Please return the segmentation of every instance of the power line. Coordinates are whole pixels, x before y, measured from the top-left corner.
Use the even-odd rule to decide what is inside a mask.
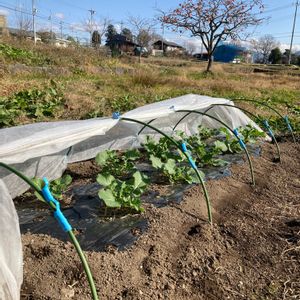
[[[268,14],[268,13],[277,11],[282,10],[289,8],[293,6],[293,3],[291,3],[286,5],[285,5],[271,9],[264,11],[261,13],[259,14]]]
[[[31,12],[24,10],[7,6],[8,5],[2,5],[0,2],[0,7],[7,9],[11,11],[19,12],[25,14],[32,16],[32,12]],[[45,16],[37,14],[35,14],[35,17],[41,19],[45,20],[49,20],[49,16]],[[74,26],[74,23],[71,23],[64,21],[64,24],[71,26]],[[60,25],[60,22],[62,21],[54,21],[56,20],[52,21],[53,24]],[[84,31],[83,29],[82,31]]]

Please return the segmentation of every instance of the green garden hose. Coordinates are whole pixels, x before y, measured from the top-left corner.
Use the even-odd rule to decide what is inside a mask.
[[[208,117],[216,121],[221,124],[234,134],[233,135],[238,139],[238,140],[241,144],[241,139],[237,136],[236,132],[233,130],[225,123],[219,119],[215,117],[208,114],[193,110],[178,110],[175,112],[182,112],[189,113],[184,116],[185,117],[189,114],[193,114],[193,113]],[[255,185],[255,180],[252,162],[248,151],[246,146],[244,145],[243,144],[242,148],[246,154],[250,169],[251,177],[251,183],[254,187]],[[173,126],[173,131],[174,131],[180,122],[183,118],[181,118],[179,122],[178,121],[174,127]]]
[[[209,195],[204,182],[202,178],[196,165],[192,162],[191,158],[188,154],[179,143],[169,136],[157,128],[147,123],[137,120],[129,118],[121,117],[120,116],[120,120],[125,121],[132,122],[140,124],[144,126],[143,128],[147,127],[150,128],[155,131],[167,138],[172,144],[176,146],[187,159],[190,162],[191,166],[195,172],[198,179],[201,184],[204,193],[207,209],[208,219],[210,224],[212,224],[212,218],[211,205]]]
[[[73,244],[79,256],[83,266],[85,272],[88,279],[89,284],[92,295],[92,299],[94,300],[98,300],[99,299],[97,293],[96,287],[93,278],[92,274],[85,256],[78,241],[72,230],[69,230],[68,233],[69,237]],[[17,170],[14,168],[2,162],[0,162],[0,167],[2,167],[13,173],[23,180],[31,187],[42,197],[46,200],[42,191],[34,182],[22,173]],[[52,202],[48,202],[48,203],[53,211],[57,211],[57,206]]]

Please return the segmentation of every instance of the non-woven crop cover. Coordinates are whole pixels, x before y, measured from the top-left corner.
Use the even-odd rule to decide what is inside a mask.
[[[172,134],[173,127],[186,113],[177,113],[178,110],[197,110],[203,112],[213,104],[234,104],[230,100],[190,94],[183,96],[158,102],[140,107],[121,115],[120,119],[106,118],[99,118],[87,120],[37,123],[9,128],[0,129],[0,161],[11,165],[31,178],[45,176],[50,180],[59,178],[70,163],[87,160],[95,157],[98,152],[110,149],[122,150],[139,146],[147,134],[158,136],[156,132],[146,128],[141,135],[137,135],[143,125],[126,121],[122,121],[122,117],[148,122],[155,119],[152,124],[168,134]],[[1,230],[0,241],[0,299],[13,300],[19,299],[19,293],[22,280],[22,252],[18,218],[12,199],[26,191],[29,187],[19,178],[0,168],[0,226]],[[250,123],[255,127],[261,129],[242,112],[236,108],[216,106],[208,114],[220,119],[233,129],[240,126],[244,126]],[[200,124],[207,127],[216,128],[223,127],[217,122],[207,117],[196,114],[190,114],[177,128],[189,134],[195,134]]]

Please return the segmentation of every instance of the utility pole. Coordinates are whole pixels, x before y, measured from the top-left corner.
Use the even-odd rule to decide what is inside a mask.
[[[50,15],[48,19],[50,22],[50,42],[52,45],[53,39],[53,28],[52,17],[52,13],[50,10]]]
[[[60,36],[62,40],[63,38],[63,21],[61,21],[59,22],[60,26]]]
[[[34,42],[35,46],[36,44],[37,39],[36,36],[36,30],[35,21],[35,17],[37,10],[35,7],[35,5],[34,0],[32,0],[32,12],[33,24],[33,28]]]
[[[292,52],[293,42],[295,30],[297,16],[297,12],[299,4],[299,0],[297,0],[295,9],[295,13],[294,17],[293,26],[291,39],[290,48],[288,62],[289,66],[291,64]]]
[[[164,56],[164,36],[165,32],[164,28],[164,24],[162,24],[162,49],[163,53],[162,51],[162,56]]]
[[[90,42],[92,45],[92,40],[93,26],[94,28],[93,23],[93,16],[96,12],[95,10],[91,9],[89,10],[90,14]]]

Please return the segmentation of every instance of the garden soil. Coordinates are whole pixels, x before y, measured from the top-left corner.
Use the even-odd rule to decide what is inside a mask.
[[[217,180],[209,180],[207,184],[213,207],[213,226],[207,223],[205,202],[200,186],[195,186],[185,192],[182,203],[159,207],[146,203],[144,216],[148,219],[148,228],[138,239],[131,247],[121,252],[112,247],[107,247],[105,252],[86,252],[94,276],[100,299],[168,299],[172,300],[195,299],[300,299],[300,148],[289,141],[282,141],[280,145],[282,152],[282,164],[272,162],[275,146],[268,144],[263,145],[261,157],[254,159],[256,187],[249,186],[250,177],[247,163],[232,165],[232,176]],[[22,289],[22,299],[48,300],[57,299],[69,299],[80,300],[91,299],[88,284],[79,260],[71,243],[62,241],[46,235],[26,233],[22,237],[24,256],[24,281]],[[96,168],[89,162],[71,165],[68,171],[77,174],[82,182],[96,177]]]

